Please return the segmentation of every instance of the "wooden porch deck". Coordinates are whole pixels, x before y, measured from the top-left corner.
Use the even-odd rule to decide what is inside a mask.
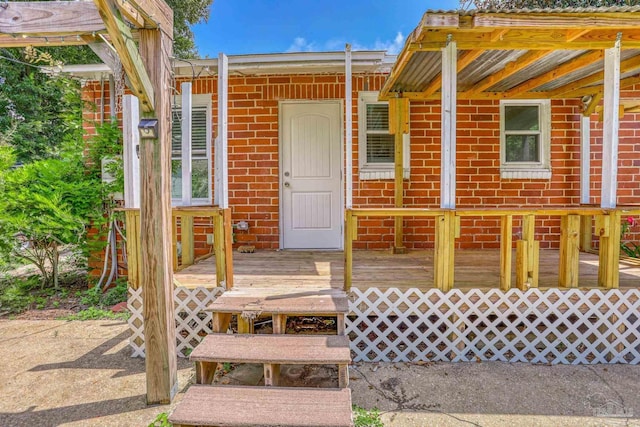
[[[344,261],[342,251],[258,251],[254,253],[233,253],[234,287],[245,288],[286,287],[343,288]],[[415,251],[402,255],[393,255],[386,251],[354,251],[353,287],[364,289],[371,287],[386,288],[394,287],[399,289],[416,288],[428,289],[433,287],[433,251]],[[499,288],[500,266],[500,253],[496,250],[457,250],[455,254],[455,288],[470,289],[484,289]],[[178,286],[190,288],[215,286],[215,259],[211,257],[175,273],[174,280]],[[539,288],[558,287],[559,252],[555,250],[540,250]],[[597,288],[598,255],[580,252],[579,288]],[[620,288],[640,287],[640,262],[632,260],[620,260]],[[515,277],[515,264],[512,269]]]

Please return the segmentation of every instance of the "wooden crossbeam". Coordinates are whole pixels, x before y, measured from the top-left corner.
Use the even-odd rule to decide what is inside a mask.
[[[478,93],[494,85],[512,75],[534,63],[553,51],[531,51],[526,53],[514,61],[509,63],[500,71],[490,75],[474,85],[471,89],[467,91],[467,94],[473,94]]]
[[[478,13],[473,18],[473,26],[477,28],[481,27],[502,28],[540,28],[563,29],[571,28],[580,30],[585,28],[594,29],[622,29],[627,28],[631,29],[640,27],[640,14],[636,13],[622,12],[603,13],[560,13],[556,14],[546,13],[506,13],[502,14],[492,13]]]
[[[93,3],[87,2],[79,2],[57,1],[55,2],[8,2],[0,8],[0,33],[35,36],[49,36],[78,35],[102,31],[106,28]]]
[[[129,28],[125,22],[117,6],[115,0],[94,0],[95,5],[107,28],[113,44],[117,51],[124,69],[131,83],[131,87],[133,92],[139,99],[143,112],[150,112],[154,110],[154,91],[148,74]]]
[[[567,97],[579,96],[574,92],[592,84],[604,81],[604,70],[603,70],[563,86],[550,91],[547,93],[552,97],[557,97],[560,95]],[[638,55],[620,62],[620,73],[626,73],[631,71],[640,69],[640,55]]]
[[[118,6],[124,16],[135,25],[146,28],[159,28],[172,36],[173,26],[173,11],[164,1],[146,0],[122,0],[118,2]]]
[[[12,35],[10,34],[0,34],[0,47],[9,48],[16,48],[30,46],[66,46],[83,45],[87,43],[82,38],[75,34],[71,35],[50,35],[37,37]]]
[[[511,97],[520,93],[528,91],[556,79],[603,59],[604,55],[603,51],[599,50],[584,54],[578,57],[568,61],[548,72],[544,73],[521,84],[511,89],[506,92],[507,97]]]

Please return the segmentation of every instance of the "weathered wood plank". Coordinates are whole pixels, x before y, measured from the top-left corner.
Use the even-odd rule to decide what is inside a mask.
[[[278,387],[210,386],[193,385],[187,391],[181,402],[169,417],[170,422],[186,426],[198,426],[203,425],[216,426],[309,427],[352,427],[351,402],[350,389],[318,389]]]
[[[0,10],[0,33],[13,34],[25,34],[33,36],[49,36],[80,35],[88,33],[104,31],[106,27],[95,5],[87,2],[50,1],[46,2],[12,2],[5,3]],[[45,40],[39,40],[43,45]]]
[[[133,37],[129,28],[116,5],[116,0],[94,0],[95,5],[106,26],[112,42],[118,53],[120,60],[130,82],[133,94],[139,98],[140,104],[143,112],[150,112],[154,111],[155,102],[154,97],[159,95],[155,93],[148,73],[152,71],[146,68],[134,41]],[[165,90],[165,86],[160,86],[161,90]]]
[[[139,21],[138,16],[140,16],[144,21],[145,28],[158,28],[163,31],[173,39],[173,10],[168,6],[164,0],[126,0],[128,1],[123,3],[130,3],[132,7],[130,8],[123,8],[128,15],[136,16],[135,21]],[[138,14],[134,14],[135,10]]]
[[[559,283],[559,287],[577,287],[579,275],[579,246],[580,224],[580,215],[568,215],[561,218],[560,254]]]
[[[624,29],[622,28],[636,29],[640,24],[640,16],[636,13],[573,13],[569,14],[561,13],[556,14],[548,13],[520,13],[516,14],[510,13],[501,14],[491,13],[482,13],[476,14],[473,18],[473,26],[478,27],[501,28],[511,28],[515,27],[537,29],[541,28],[558,29],[575,29],[579,30],[588,29]]]
[[[146,64],[143,68],[150,70],[149,80],[156,89],[155,105],[149,105],[151,111],[155,110],[159,121],[159,138],[155,140],[142,140],[140,147],[141,185],[141,278],[144,306],[143,314],[146,346],[147,400],[148,404],[163,403],[170,403],[177,390],[177,367],[174,306],[173,301],[173,275],[171,263],[171,220],[170,169],[171,149],[170,92],[164,89],[171,85],[171,66],[169,58],[172,54],[172,40],[163,33],[153,30],[140,30],[141,56]],[[130,70],[125,69],[131,80]]]
[[[500,288],[505,291],[511,288],[511,275],[512,253],[512,233],[513,219],[511,215],[502,216],[501,225],[500,254]]]

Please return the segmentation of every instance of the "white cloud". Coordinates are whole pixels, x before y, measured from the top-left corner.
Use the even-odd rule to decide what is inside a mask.
[[[323,43],[317,43],[313,41],[309,42],[303,37],[296,37],[286,52],[300,52],[323,51],[339,51],[344,49],[346,42],[341,39],[331,39]],[[397,32],[395,38],[391,40],[377,40],[371,45],[366,45],[355,42],[351,43],[353,51],[372,50],[385,50],[389,54],[398,54],[401,50],[404,44],[404,37],[401,32]]]
[[[315,47],[315,43],[311,42],[307,42],[306,38],[300,37],[296,37],[293,42],[287,50],[287,52],[303,52],[318,51]]]

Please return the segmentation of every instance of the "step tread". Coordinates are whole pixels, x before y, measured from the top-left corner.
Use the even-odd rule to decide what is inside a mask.
[[[258,426],[271,427],[279,426],[318,427],[353,427],[351,411],[351,398],[350,389],[320,389],[277,387],[219,386],[192,385],[169,417],[169,421],[175,425],[233,427]]]
[[[246,363],[306,364],[346,364],[350,362],[349,338],[345,336],[329,335],[290,335],[252,334],[209,334],[204,339],[193,351],[190,356],[191,361]]]
[[[268,314],[309,315],[329,315],[348,312],[349,308],[348,299],[345,292],[337,289],[307,290],[299,288],[288,289],[264,288],[234,288],[218,297],[207,309],[214,312],[225,313],[238,313],[250,311]]]

